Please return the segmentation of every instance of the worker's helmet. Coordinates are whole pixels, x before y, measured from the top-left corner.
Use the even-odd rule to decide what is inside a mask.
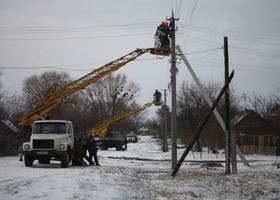
[[[87,136],[86,134],[86,139],[89,140],[91,140],[93,138],[92,134],[88,134]]]
[[[43,115],[43,119],[45,120],[49,120],[50,119],[50,115],[46,113],[46,114]]]

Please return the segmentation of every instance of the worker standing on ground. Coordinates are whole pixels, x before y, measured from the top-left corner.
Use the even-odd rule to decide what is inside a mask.
[[[87,156],[87,151],[90,152],[90,146],[88,140],[88,138],[86,138],[82,140],[82,154],[83,158],[85,158],[90,166],[94,165],[94,162],[92,160],[92,155],[91,157],[89,156]],[[90,153],[88,154],[90,155]]]
[[[155,36],[159,38],[160,42],[160,47],[165,48],[170,48],[170,43],[169,39],[170,29],[168,25],[168,22],[166,21],[162,21],[160,25],[157,28],[157,30]]]
[[[90,135],[87,140],[87,143],[89,155],[89,158],[92,162],[92,157],[94,157],[94,159],[96,166],[100,166],[97,155],[98,148],[97,147],[95,139],[95,135]]]

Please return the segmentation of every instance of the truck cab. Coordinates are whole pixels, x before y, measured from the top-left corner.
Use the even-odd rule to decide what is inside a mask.
[[[74,147],[74,138],[73,127],[72,122],[64,120],[40,120],[33,123],[32,129],[32,133],[29,142],[23,143],[23,151],[25,166],[30,167],[33,165],[34,160],[38,160],[42,164],[49,164],[51,160],[56,160],[61,161],[61,167],[67,168],[70,161],[71,152],[73,151]]]

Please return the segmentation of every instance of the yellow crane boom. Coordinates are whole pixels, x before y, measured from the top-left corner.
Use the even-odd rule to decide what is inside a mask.
[[[137,113],[153,105],[153,101],[152,103],[148,103],[144,105],[141,107],[134,108],[130,110],[123,112],[119,114],[101,122],[98,124],[87,133],[86,137],[88,137],[91,135],[96,134],[102,137],[104,137],[107,133],[108,127],[112,124],[121,120]]]
[[[55,92],[51,93],[36,104],[31,106],[31,110],[20,118],[19,125],[30,125],[36,120],[40,119],[44,115],[49,112],[62,102],[64,98],[69,96],[91,84],[109,74],[117,70],[146,52],[153,51],[150,53],[154,53],[152,48],[147,48],[145,49],[137,49],[122,57],[114,61],[110,62],[99,68],[93,71],[77,80],[67,85],[61,89]]]

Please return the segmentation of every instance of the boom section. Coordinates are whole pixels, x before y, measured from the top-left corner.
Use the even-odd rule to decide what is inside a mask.
[[[51,92],[51,93],[36,104],[34,104],[29,112],[21,117],[20,120],[19,125],[30,125],[36,120],[40,119],[44,115],[52,110],[59,104],[63,101],[63,99],[69,96],[91,84],[98,80],[115,71],[119,69],[128,63],[134,60],[138,57],[147,52],[152,50],[152,48],[148,48],[144,49],[137,49],[122,57],[114,61],[110,62],[99,68],[93,71],[77,80],[67,85],[61,89],[55,92]]]
[[[108,119],[103,121],[98,124],[87,133],[87,137],[89,137],[91,135],[96,134],[102,137],[103,137],[107,134],[107,130],[110,125],[121,120],[126,118],[132,115],[136,114],[141,111],[153,105],[153,103],[147,103],[141,107],[135,108],[132,109],[121,113]]]

